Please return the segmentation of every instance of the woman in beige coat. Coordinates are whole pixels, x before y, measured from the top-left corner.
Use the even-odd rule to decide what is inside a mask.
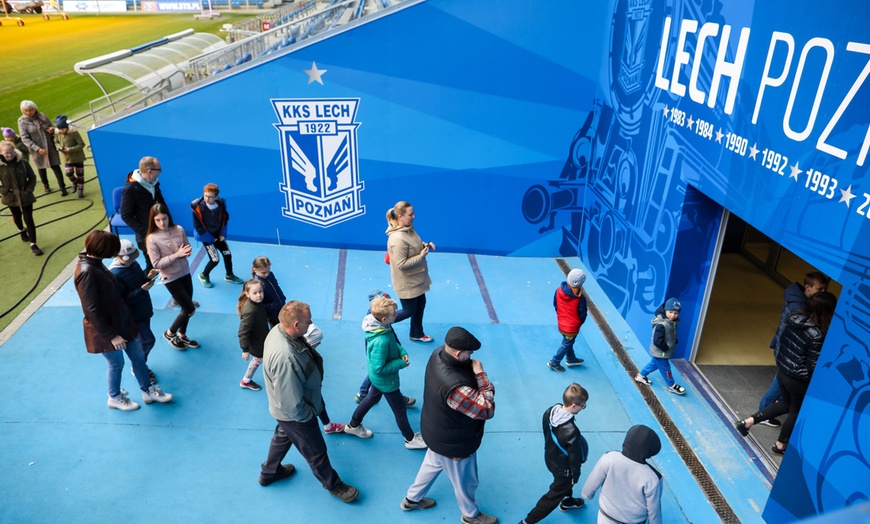
[[[432,242],[424,243],[414,229],[413,224],[415,218],[413,206],[408,202],[400,201],[386,213],[388,242],[388,249],[393,287],[401,302],[402,308],[398,313],[395,323],[410,317],[410,340],[421,342],[433,342],[432,338],[424,333],[422,322],[426,303],[426,294],[431,284],[426,257],[430,250],[435,251],[435,246]]]

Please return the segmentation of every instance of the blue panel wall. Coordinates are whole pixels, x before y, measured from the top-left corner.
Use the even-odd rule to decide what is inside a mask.
[[[538,228],[525,222],[519,202],[531,182],[558,170],[567,154],[569,140],[593,103],[608,17],[606,6],[589,6],[566,0],[549,3],[546,9],[535,3],[497,2],[426,2],[406,9],[214,83],[89,133],[100,173],[116,177],[118,186],[145,153],[160,158],[164,170],[160,181],[176,221],[189,229],[191,220],[185,208],[208,181],[217,182],[231,209],[230,237],[255,241],[384,249],[385,211],[401,199],[415,204],[420,232],[443,250],[508,254],[539,239]],[[326,146],[323,176],[326,180],[329,163],[344,155],[358,161],[358,215],[338,223],[322,209],[311,209],[309,222],[287,216],[287,185],[297,192],[307,191],[284,176],[285,172],[300,172],[292,154],[310,168],[313,136],[308,134],[282,156],[282,144],[297,134],[276,113],[273,101],[358,99],[356,141],[350,149]],[[537,37],[544,26],[548,34],[570,36],[564,41]],[[309,82],[313,62],[323,74],[318,81]],[[564,51],[564,42],[573,42],[571,54]],[[313,115],[305,121],[330,121]],[[115,184],[103,182],[108,195]],[[510,235],[492,234],[504,228]]]
[[[870,187],[865,179],[869,138],[870,4],[843,1],[743,2],[613,0],[606,2],[495,0],[432,0],[395,9],[392,14],[247,69],[89,133],[106,198],[144,154],[158,156],[163,164],[161,183],[176,221],[190,229],[189,203],[207,182],[218,182],[231,210],[230,239],[384,250],[384,212],[400,199],[414,203],[420,233],[446,251],[536,256],[579,255],[641,339],[647,339],[652,312],[670,294],[684,299],[680,340],[691,341],[724,207],[844,284],[841,301],[800,418],[763,516],[770,522],[785,522],[870,498],[870,416],[867,407],[870,397],[870,241]]]

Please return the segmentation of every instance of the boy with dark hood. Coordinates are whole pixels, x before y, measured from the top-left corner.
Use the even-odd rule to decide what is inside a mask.
[[[572,383],[563,394],[563,403],[553,405],[544,412],[542,424],[543,428],[545,451],[545,462],[554,479],[547,493],[543,495],[521,524],[534,524],[544,519],[558,506],[562,512],[583,507],[585,501],[573,497],[573,487],[579,480],[582,464],[586,461],[588,454],[588,444],[574,422],[575,416],[586,407],[588,393],[580,384]]]
[[[631,523],[648,521],[649,524],[662,524],[661,507],[662,482],[660,473],[646,461],[660,452],[661,442],[657,434],[650,428],[644,425],[636,425],[628,429],[621,452],[613,451],[604,454],[597,462],[584,485],[581,493],[582,499],[591,500],[600,488],[601,494],[599,501],[599,524],[616,522]]]

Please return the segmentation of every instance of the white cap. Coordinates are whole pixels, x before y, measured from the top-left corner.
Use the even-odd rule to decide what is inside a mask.
[[[120,239],[120,248],[119,252],[117,256],[124,261],[134,260],[139,256],[139,252],[135,245],[130,240],[126,239]]]
[[[586,278],[585,272],[581,269],[575,268],[569,272],[566,280],[569,285],[574,288],[578,288],[582,286],[585,282]]]

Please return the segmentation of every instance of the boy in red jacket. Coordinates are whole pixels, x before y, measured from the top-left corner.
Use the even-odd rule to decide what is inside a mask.
[[[576,366],[582,364],[584,360],[576,356],[574,350],[574,344],[579,331],[587,316],[587,300],[582,291],[582,286],[586,278],[585,271],[575,268],[569,272],[566,281],[561,283],[555,292],[553,302],[557,315],[558,328],[563,337],[561,344],[552,358],[547,364],[552,371],[564,372],[565,368],[561,364],[562,359],[566,358],[565,362],[566,366]]]

